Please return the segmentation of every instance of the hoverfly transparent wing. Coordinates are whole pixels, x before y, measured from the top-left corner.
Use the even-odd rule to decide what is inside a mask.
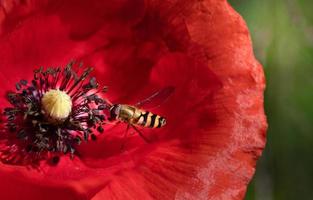
[[[137,127],[131,124],[127,124],[127,127],[124,134],[123,139],[121,146],[121,152],[124,152],[125,150],[125,148],[129,131],[130,127],[136,131],[134,132],[137,132],[140,137],[147,143],[151,143],[151,140],[144,135]]]
[[[136,126],[132,125],[131,126],[139,135],[146,143],[151,143],[151,140],[144,135]]]
[[[162,104],[166,101],[175,90],[175,88],[170,86],[168,86],[158,91],[147,98],[141,101],[134,105],[139,108],[151,109],[159,107]]]
[[[129,129],[131,125],[129,124],[127,124],[127,127],[123,137],[123,139],[121,147],[121,151],[124,151],[127,140],[128,134]]]

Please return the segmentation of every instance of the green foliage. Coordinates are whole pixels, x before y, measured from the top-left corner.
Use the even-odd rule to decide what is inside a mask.
[[[263,65],[265,70],[267,81],[267,89],[265,95],[265,106],[269,125],[267,146],[263,156],[258,164],[257,171],[253,181],[250,185],[247,193],[246,200],[290,200],[299,199],[304,200],[313,198],[313,119],[313,11],[313,0],[230,0],[230,2],[237,11],[241,14],[248,24],[252,37],[256,56]]]

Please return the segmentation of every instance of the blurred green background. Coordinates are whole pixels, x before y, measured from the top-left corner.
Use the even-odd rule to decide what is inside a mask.
[[[245,200],[302,200],[313,199],[313,0],[228,0],[231,4],[243,17],[246,21],[251,32],[252,39],[254,44],[254,51],[257,58],[263,65],[265,70],[267,81],[267,89],[265,95],[265,107],[269,122],[268,141],[264,154],[258,163],[257,170],[253,180],[250,185]]]

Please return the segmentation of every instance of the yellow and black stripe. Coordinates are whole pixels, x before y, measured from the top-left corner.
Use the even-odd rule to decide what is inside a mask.
[[[158,115],[154,114],[150,112],[148,112],[142,111],[138,119],[137,124],[146,127],[155,128],[159,128],[165,125],[164,122],[165,122],[164,118]]]

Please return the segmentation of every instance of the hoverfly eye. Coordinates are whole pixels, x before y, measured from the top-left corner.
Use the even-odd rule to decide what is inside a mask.
[[[118,105],[117,105],[114,110],[114,112],[116,116],[119,115],[120,110],[120,106]]]

